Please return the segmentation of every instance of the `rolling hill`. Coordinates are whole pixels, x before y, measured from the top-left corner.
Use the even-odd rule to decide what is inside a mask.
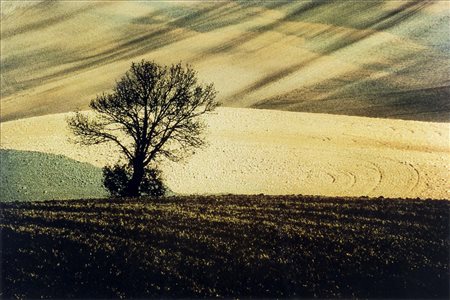
[[[424,122],[322,114],[222,107],[204,118],[208,128],[207,141],[209,146],[198,151],[184,163],[159,161],[165,183],[175,194],[257,194],[261,193],[278,195],[287,194],[385,197],[450,199],[450,191],[448,185],[450,152],[448,148],[448,125],[441,123],[428,123]],[[42,152],[52,156],[59,155],[100,168],[114,163],[121,158],[113,144],[103,144],[90,147],[71,144],[68,140],[71,136],[65,122],[67,114],[63,113],[5,122],[1,123],[2,133],[1,146],[6,149]],[[43,175],[52,178],[52,172],[75,174],[80,167],[73,163],[53,166],[55,170]],[[23,177],[28,178],[26,170],[22,167]]]
[[[1,119],[5,121],[26,117],[83,109],[95,95],[111,88],[114,83],[128,68],[131,62],[145,58],[168,64],[180,61],[192,64],[203,80],[214,82],[220,94],[220,99],[226,106],[264,108],[271,109],[445,122],[449,115],[450,25],[450,3],[446,1],[304,1],[250,2],[242,1],[220,2],[132,2],[124,1],[94,2],[68,1],[14,2],[2,1],[1,28],[1,82],[2,86]]]
[[[63,199],[71,199],[75,197],[96,198],[106,197],[108,194],[102,185],[102,170],[87,163],[82,163],[65,157],[61,155],[53,155],[44,153],[29,151],[5,150],[0,148],[1,171],[2,175],[0,179],[0,202]]]

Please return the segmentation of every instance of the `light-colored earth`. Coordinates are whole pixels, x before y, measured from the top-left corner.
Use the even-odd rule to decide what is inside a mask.
[[[162,167],[166,183],[174,192],[186,194],[197,193],[225,193],[308,194],[312,195],[410,197],[450,199],[450,173],[449,124],[346,116],[235,108],[219,108],[215,113],[207,116],[209,146],[199,151],[183,163],[163,162]],[[30,150],[63,155],[82,162],[87,162],[99,167],[115,162],[118,158],[117,152],[105,145],[88,147],[77,146],[68,142],[69,132],[65,125],[66,114],[56,114],[1,123],[1,149]]]
[[[1,147],[5,149],[31,150],[61,155],[99,167],[117,160],[117,154],[106,146],[83,148],[69,143],[63,113],[86,108],[95,95],[110,90],[132,63],[146,58],[166,65],[181,61],[193,65],[201,81],[213,82],[219,92],[218,99],[227,107],[208,117],[210,146],[198,152],[184,164],[164,163],[163,169],[169,188],[178,193],[223,193],[312,194],[328,195],[450,198],[449,191],[449,135],[450,5],[450,1],[390,1],[375,0],[371,1],[106,1],[1,1]],[[421,120],[425,122],[365,118],[356,116]],[[247,107],[296,111],[291,112],[251,110]],[[23,154],[16,153],[8,156],[16,158]],[[60,157],[46,160],[60,161]]]
[[[372,0],[368,1],[59,1],[1,1],[1,81],[2,85],[1,120],[6,121],[26,117],[86,109],[89,102],[96,95],[112,88],[115,81],[129,69],[131,62],[147,59],[163,64],[171,64],[181,61],[192,65],[202,81],[213,82],[219,92],[219,100],[226,106],[264,108],[283,110],[446,122],[450,112],[450,92],[448,76],[450,67],[450,1],[394,1]]]

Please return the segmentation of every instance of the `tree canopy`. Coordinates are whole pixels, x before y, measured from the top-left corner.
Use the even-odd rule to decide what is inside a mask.
[[[205,124],[199,117],[206,113],[214,110],[219,104],[215,99],[216,93],[213,84],[202,84],[198,82],[196,72],[189,66],[184,66],[180,63],[170,66],[163,66],[153,62],[144,60],[139,63],[132,63],[130,70],[118,81],[111,93],[103,93],[89,103],[94,114],[77,112],[74,116],[68,119],[68,124],[75,136],[74,142],[84,145],[92,145],[109,142],[115,144],[121,152],[131,171],[132,175],[127,185],[125,194],[131,196],[138,196],[140,185],[147,167],[161,157],[165,157],[171,160],[177,161],[186,157],[195,149],[205,144],[204,135]]]

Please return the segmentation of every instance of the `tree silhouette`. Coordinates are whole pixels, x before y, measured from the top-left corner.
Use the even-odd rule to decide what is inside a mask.
[[[154,62],[143,60],[139,63],[132,63],[130,70],[117,82],[112,92],[100,95],[89,104],[94,114],[78,112],[67,120],[69,127],[75,136],[74,142],[84,145],[93,145],[107,142],[114,143],[122,153],[132,173],[131,178],[127,182],[124,194],[128,196],[139,196],[141,184],[147,167],[161,157],[176,161],[186,157],[195,149],[204,145],[203,133],[206,125],[201,121],[200,116],[215,109],[219,105],[215,100],[216,92],[212,84],[206,85],[198,83],[196,72],[189,66],[183,66],[179,63],[171,66],[161,66]]]

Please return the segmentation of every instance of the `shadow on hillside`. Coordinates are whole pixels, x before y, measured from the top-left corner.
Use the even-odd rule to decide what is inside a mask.
[[[95,198],[105,197],[108,195],[102,185],[102,170],[92,165],[73,160],[61,155],[56,155],[38,152],[0,149],[1,170],[0,189],[0,199],[2,202],[13,201],[49,200],[56,199]]]

